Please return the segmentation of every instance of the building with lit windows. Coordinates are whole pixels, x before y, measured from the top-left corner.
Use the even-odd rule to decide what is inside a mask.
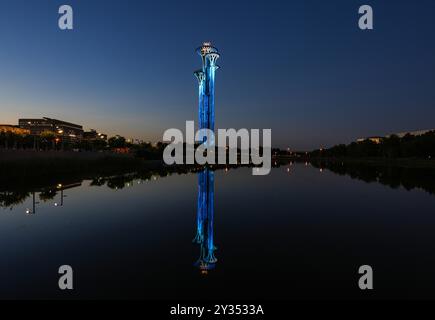
[[[41,119],[19,119],[18,126],[23,129],[29,130],[31,135],[40,135],[45,132],[49,132],[54,134],[65,141],[80,141],[83,137],[83,126],[56,119],[53,119],[45,117]]]
[[[376,144],[380,144],[385,138],[390,138],[393,136],[397,136],[398,138],[402,138],[408,135],[411,136],[418,136],[426,134],[430,132],[435,132],[435,129],[429,129],[427,130],[410,131],[391,134],[386,135],[385,137],[377,136],[357,139],[357,142],[361,142],[370,141]]]
[[[385,137],[370,137],[366,138],[361,138],[357,139],[357,142],[362,143],[360,142],[371,141],[372,143],[379,144],[380,144],[384,138]]]
[[[403,132],[387,135],[387,137],[391,137],[393,135],[398,136],[396,137],[402,138],[406,136],[406,135],[417,136],[423,135],[428,133],[430,132],[434,132],[435,130],[435,129],[427,129],[429,130],[425,130],[411,131]]]
[[[100,140],[105,141],[107,141],[107,134],[99,133],[96,130],[92,129],[89,131],[87,131],[83,132],[83,140],[92,141]]]

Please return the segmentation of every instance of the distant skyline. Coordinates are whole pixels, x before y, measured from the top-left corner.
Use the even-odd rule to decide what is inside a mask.
[[[161,140],[164,131],[169,128],[184,128],[186,120],[197,120],[197,82],[192,72],[198,65],[198,57],[194,50],[204,41],[211,41],[221,52],[216,90],[216,128],[271,128],[273,145],[279,147],[306,150],[352,141],[360,137],[434,128],[435,110],[435,18],[435,4],[434,0],[359,1],[353,0],[313,1],[234,1],[224,0],[212,3],[200,1],[124,1],[118,0],[56,1],[25,1],[1,1],[0,6],[0,123],[17,124],[18,118],[49,117],[76,123],[111,135],[120,134],[126,137],[155,141]],[[62,31],[57,28],[58,9],[61,4],[70,4],[74,10],[74,31]],[[358,9],[363,3],[373,6],[375,31],[358,30]],[[204,17],[204,5],[210,9]]]

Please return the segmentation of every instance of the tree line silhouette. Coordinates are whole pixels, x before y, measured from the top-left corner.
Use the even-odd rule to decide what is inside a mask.
[[[367,139],[360,142],[353,142],[347,145],[342,144],[326,149],[313,151],[310,155],[314,157],[370,157],[393,158],[416,158],[433,159],[435,156],[435,131],[431,131],[422,135],[415,136],[410,134],[405,135],[401,138],[396,135],[392,135],[381,139],[380,144]]]
[[[347,175],[354,179],[362,180],[368,183],[378,183],[389,186],[394,189],[401,187],[409,191],[415,189],[421,189],[435,196],[435,169],[421,168],[405,167],[386,165],[376,165],[342,161],[331,159],[314,159],[309,163],[317,168],[327,169],[339,175]]]

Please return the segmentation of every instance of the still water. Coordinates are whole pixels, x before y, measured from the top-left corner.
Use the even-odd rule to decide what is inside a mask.
[[[378,171],[358,175],[344,172],[339,173],[312,165],[295,163],[274,168],[269,176],[252,176],[249,168],[170,175],[166,177],[151,176],[146,179],[127,177],[64,182],[44,189],[20,191],[1,189],[0,194],[0,298],[84,298],[205,299],[228,298],[242,299],[427,298],[435,298],[435,196],[427,183],[419,184],[415,177],[411,187],[397,177],[395,184],[385,185],[385,173]],[[74,290],[67,292],[58,290],[58,267],[67,264],[74,269]],[[374,290],[369,292],[358,289],[358,267],[367,264],[373,267],[374,273]]]

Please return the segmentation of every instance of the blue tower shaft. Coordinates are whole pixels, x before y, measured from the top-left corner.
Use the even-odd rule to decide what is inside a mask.
[[[198,189],[197,212],[197,233],[194,241],[200,244],[201,248],[201,252],[199,260],[200,264],[207,266],[213,265],[217,260],[214,255],[215,250],[213,225],[214,215],[214,172],[207,168],[198,174]],[[215,63],[219,57],[218,50],[209,43],[204,43],[202,47],[198,48],[197,51],[202,57],[202,68],[194,73],[198,80],[199,90],[198,114],[199,126],[200,129],[208,129],[214,131],[215,125],[215,98],[214,94],[215,88],[215,74],[218,67]],[[209,143],[205,137],[203,142]],[[213,144],[214,140],[209,142]]]
[[[202,99],[203,100],[202,109],[203,116],[202,123],[200,123],[200,129],[206,128],[214,131],[215,121],[215,104],[214,106],[215,98],[214,88],[215,84],[215,73],[216,69],[215,65],[211,63],[210,59],[206,59],[206,64],[204,69],[205,79],[205,83],[203,92],[204,92]]]
[[[198,174],[198,197],[197,220],[197,234],[194,241],[201,245],[201,253],[200,260],[206,263],[215,263],[216,259],[214,255],[215,246],[214,245],[214,232],[213,228],[214,216],[214,172],[208,169],[206,169],[199,173]]]

